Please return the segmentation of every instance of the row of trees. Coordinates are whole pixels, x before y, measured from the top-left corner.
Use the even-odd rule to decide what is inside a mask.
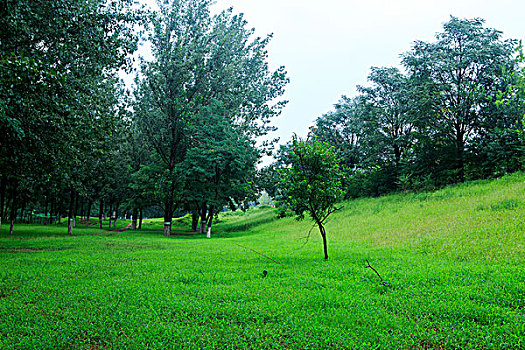
[[[523,97],[523,72],[520,68],[520,47],[515,40],[502,40],[500,31],[484,27],[482,19],[459,19],[452,16],[433,42],[415,41],[411,50],[401,55],[403,69],[372,67],[368,86],[358,86],[358,96],[350,98],[343,96],[333,111],[319,117],[309,136],[326,141],[338,149],[341,155],[340,165],[346,174],[344,178],[347,196],[380,195],[391,191],[429,189],[466,180],[497,176],[522,169],[524,164],[523,123],[525,108]]]
[[[132,26],[142,19],[141,12],[131,10],[131,1],[30,1],[8,0],[1,5],[0,34],[0,217],[4,219],[9,216],[12,228],[18,209],[33,209],[40,206],[46,217],[69,213],[69,233],[72,229],[75,205],[81,197],[91,205],[98,199],[111,196],[111,179],[102,175],[110,166],[106,165],[116,150],[113,138],[124,122],[120,87],[118,83],[118,70],[129,68],[128,56],[136,49],[137,35]],[[95,178],[102,179],[97,184]]]
[[[106,215],[115,220],[124,211],[133,218],[133,228],[139,226],[145,210],[164,212],[166,235],[170,235],[172,217],[177,211],[194,213],[193,230],[201,218],[201,231],[207,223],[210,235],[213,216],[225,205],[235,206],[255,196],[255,167],[266,146],[256,147],[256,138],[269,132],[271,118],[279,113],[285,102],[278,100],[288,80],[282,67],[273,72],[268,69],[266,47],[271,37],[256,38],[243,17],[228,10],[215,15],[210,14],[211,1],[189,0],[158,1],[160,11],[152,13],[136,8],[131,0],[57,0],[42,2],[23,0],[7,0],[0,20],[0,217],[13,223],[26,212],[41,213],[46,223],[67,214],[70,234],[78,214],[89,218],[94,211],[99,217],[99,227]],[[132,69],[131,58],[141,36],[141,29],[152,44],[154,60],[142,61],[133,92],[127,93],[119,82],[119,72]]]

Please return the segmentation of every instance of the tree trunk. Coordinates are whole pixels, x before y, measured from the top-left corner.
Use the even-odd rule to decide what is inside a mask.
[[[116,229],[117,222],[118,216],[118,209],[119,205],[118,202],[115,206],[113,213],[114,220],[113,223],[113,228]]]
[[[108,217],[109,223],[108,227],[111,231],[112,219],[112,212],[113,208],[111,202],[109,206]]]
[[[173,202],[172,197],[173,196],[169,195],[165,202],[164,219],[164,229],[163,233],[165,237],[170,237],[171,233],[172,220],[173,212]]]
[[[80,196],[77,194],[76,194],[73,216],[73,228],[76,227],[76,219],[78,211],[79,199]]]
[[[142,206],[139,210],[139,220],[138,229],[140,230],[142,227],[143,214],[143,210]]]
[[[74,220],[73,215],[74,217],[75,196],[75,191],[72,189],[71,188],[70,195],[70,199],[68,215],[68,234],[72,236],[74,224]]]
[[[86,228],[89,227],[90,217],[91,209],[93,202],[91,198],[88,203],[88,205],[86,215]]]
[[[207,211],[207,207],[206,203],[204,203],[201,208],[200,217],[201,215],[201,222],[199,234],[205,234],[206,224],[207,215],[206,217]]]
[[[2,221],[4,214],[4,208],[6,191],[7,183],[6,179],[3,176],[0,181],[0,228],[1,230]]]
[[[465,145],[464,138],[464,134],[461,130],[461,129],[456,128],[456,164],[457,178],[457,182],[464,182],[465,178],[464,165],[464,149]]]
[[[196,213],[195,210],[192,214],[192,232],[196,232],[197,230],[198,223],[199,219],[199,215],[197,211]]]
[[[213,219],[214,210],[214,206],[212,205],[210,208],[208,216],[208,226],[206,238],[211,238],[211,230]]]
[[[3,213],[3,217],[5,220],[5,222],[9,222],[10,217],[10,213],[9,209],[12,205],[12,198],[9,198],[12,196],[7,196],[7,192],[6,194],[7,198],[6,199],[5,208]]]
[[[102,199],[100,199],[99,210],[99,229],[102,229],[102,225],[103,209],[104,203]]]
[[[327,246],[326,232],[324,227],[322,223],[321,222],[317,222],[323,241],[324,253],[324,257],[326,261],[328,259]]]
[[[10,236],[13,232],[14,223],[15,221],[17,208],[16,207],[17,203],[16,202],[16,188],[13,188],[12,197],[11,207],[10,216],[10,225],[9,234]]]
[[[138,211],[136,207],[134,207],[132,213],[132,224],[131,228],[132,230],[136,230],[137,228],[137,215]]]
[[[45,206],[44,211],[45,215],[44,216],[44,220],[43,224],[46,225],[47,225],[48,221],[48,196],[45,196]]]
[[[51,203],[50,218],[49,216],[50,224],[54,219],[54,224],[56,224],[56,212],[55,214],[56,208],[56,199],[54,194],[52,193],[51,192],[52,200],[51,198]]]

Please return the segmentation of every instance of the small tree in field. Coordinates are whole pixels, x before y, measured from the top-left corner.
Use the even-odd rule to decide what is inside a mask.
[[[328,259],[326,233],[324,224],[329,215],[339,209],[334,205],[342,199],[343,191],[341,187],[341,180],[342,174],[339,168],[336,150],[327,143],[317,139],[304,141],[294,135],[287,151],[286,161],[289,165],[281,170],[280,188],[283,195],[283,204],[294,212],[299,220],[303,219],[306,212],[318,227],[323,240],[325,259]]]

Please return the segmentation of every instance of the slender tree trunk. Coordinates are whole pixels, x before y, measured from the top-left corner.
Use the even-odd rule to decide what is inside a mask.
[[[45,196],[45,206],[44,210],[45,214],[44,216],[44,220],[43,224],[46,225],[47,225],[48,221],[48,196]]]
[[[464,139],[464,135],[463,131],[459,128],[456,128],[456,162],[457,178],[457,182],[464,182],[465,178],[464,163],[464,150],[465,144]]]
[[[214,208],[213,204],[210,208],[208,216],[208,226],[206,238],[211,238],[211,230],[213,219],[214,212]]]
[[[100,200],[99,209],[99,229],[102,229],[102,220],[103,216],[104,202],[101,198]]]
[[[111,203],[110,202],[108,214],[109,224],[109,229],[111,229],[112,222],[113,204]]]
[[[10,225],[9,234],[10,236],[13,232],[14,225],[16,214],[16,201],[14,200],[13,199],[12,204],[10,218]]]
[[[117,222],[118,216],[118,210],[119,206],[118,202],[115,206],[115,210],[113,212],[114,219],[113,224],[113,228],[116,229]]]
[[[131,228],[132,230],[136,230],[137,228],[137,217],[138,211],[136,207],[134,207],[132,213],[132,224]]]
[[[16,216],[17,207],[16,194],[17,196],[16,190],[16,186],[15,186],[12,191],[12,198],[10,216],[10,225],[9,234],[10,236],[13,232],[13,229]]]
[[[200,214],[201,220],[200,229],[199,233],[202,234],[206,233],[205,232],[206,227],[207,211],[207,207],[206,203],[204,203],[201,208]]]
[[[326,261],[328,259],[327,246],[326,232],[324,227],[322,223],[321,222],[317,222],[322,238],[323,242],[324,252],[324,257]]]
[[[78,211],[79,199],[80,196],[77,193],[75,196],[75,200],[73,216],[73,228],[76,227],[76,219]]]
[[[5,198],[6,192],[7,182],[5,177],[2,177],[0,181],[0,230],[1,228],[2,222],[4,214],[4,210]]]
[[[199,215],[198,211],[194,211],[193,213],[192,211],[192,232],[196,232],[197,230],[199,219]]]
[[[142,228],[143,214],[143,210],[142,206],[139,210],[139,220],[138,229],[140,230]]]
[[[117,227],[118,211],[118,204],[113,211],[113,229],[116,229]]]
[[[50,224],[52,221],[55,225],[56,223],[56,201],[55,194],[53,193],[51,193],[51,203],[50,218],[49,216]]]
[[[74,220],[73,215],[74,217],[75,197],[75,193],[74,189],[71,189],[70,194],[70,199],[68,215],[68,234],[72,236],[74,224]]]
[[[90,219],[91,209],[93,202],[91,198],[88,203],[86,215],[86,228],[90,227],[89,226]]]
[[[170,182],[169,192],[167,198],[165,199],[164,222],[164,228],[163,233],[165,237],[170,237],[171,233],[173,212],[173,206],[174,202],[173,198],[175,189],[175,185],[173,179],[173,174],[175,163],[175,153],[172,145],[172,149],[170,151],[169,176]]]
[[[9,222],[10,214],[9,208],[12,206],[12,198],[9,198],[12,196],[8,196],[6,200],[5,209],[4,208],[3,216],[6,222]],[[7,192],[6,195],[7,197]]]
[[[174,154],[172,149],[170,157],[170,164],[169,173],[171,183],[170,186],[168,196],[165,201],[164,220],[164,230],[163,235],[170,238],[172,225],[173,209],[173,198],[175,189],[175,185],[172,177],[174,166]]]
[[[173,202],[169,199],[168,199],[165,204],[164,219],[164,229],[163,233],[165,237],[170,237],[171,233],[172,217],[173,210],[172,209]]]

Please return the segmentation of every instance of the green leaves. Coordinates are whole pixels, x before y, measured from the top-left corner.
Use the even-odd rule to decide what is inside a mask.
[[[285,160],[288,166],[280,169],[281,175],[280,188],[284,204],[296,214],[300,220],[304,218],[304,213],[308,213],[315,222],[322,224],[335,209],[335,204],[341,200],[343,193],[341,184],[342,174],[339,168],[337,151],[326,143],[317,139],[303,141],[294,136]]]
[[[336,147],[341,153],[340,167],[347,174],[343,181],[348,197],[378,195],[398,190],[415,190],[428,189],[469,179],[497,176],[522,169],[524,163],[523,140],[519,137],[524,113],[523,81],[523,74],[515,57],[522,55],[515,40],[503,40],[500,31],[484,27],[484,20],[451,18],[432,42],[415,41],[410,51],[402,55],[405,74],[396,68],[372,67],[367,87],[358,86],[359,95],[353,98],[343,96],[333,111],[321,116],[311,130],[312,134]]]
[[[134,120],[170,173],[177,167],[181,168],[184,175],[181,192],[175,193],[173,189],[165,193],[166,203],[176,199],[182,206],[203,208],[209,205],[218,208],[229,202],[239,203],[254,196],[255,187],[248,183],[254,175],[259,152],[254,147],[254,139],[272,129],[268,125],[271,118],[277,115],[284,105],[284,101],[276,101],[282,94],[288,80],[283,67],[272,73],[268,70],[266,47],[269,39],[252,38],[253,30],[246,28],[247,24],[241,15],[234,15],[231,9],[215,15],[210,14],[210,1],[182,0],[161,3],[159,12],[153,21],[150,39],[153,45],[154,61],[142,63],[142,78],[138,80]]]

